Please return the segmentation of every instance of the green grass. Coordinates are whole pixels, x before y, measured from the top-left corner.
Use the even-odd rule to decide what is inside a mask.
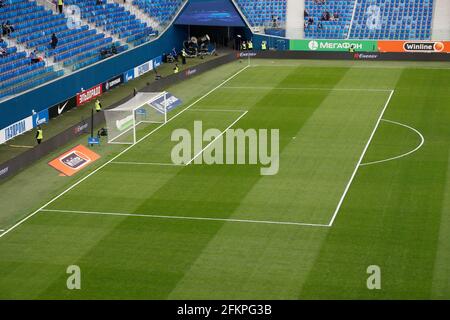
[[[125,147],[103,145],[97,149],[103,159],[77,177],[61,177],[45,164],[54,154],[0,186],[0,229],[8,229],[19,219],[34,211],[103,164],[107,164],[45,207],[48,211],[39,212],[0,239],[0,299],[86,299],[90,298],[183,299],[450,299],[450,253],[449,248],[450,220],[449,151],[450,145],[449,64],[275,61],[254,60],[252,67],[245,69],[220,87],[215,87],[243,68],[246,64],[232,63],[170,88],[185,103],[170,114],[171,121],[151,134],[155,126],[142,128],[138,133],[139,143],[120,155]],[[174,142],[169,138],[174,129],[183,128],[193,131],[193,121],[202,120],[204,129],[213,128],[224,130],[242,114],[242,110],[249,111],[232,127],[246,129],[280,129],[280,169],[276,176],[260,176],[260,165],[192,165],[183,167],[113,163],[120,162],[168,163]],[[426,139],[424,145],[413,154],[390,161],[358,167],[358,163],[392,91],[395,90],[382,118],[413,127]],[[363,164],[405,154],[421,143],[421,137],[412,130],[389,121],[381,121],[362,160]],[[66,267],[74,264],[81,267],[83,289],[71,291],[66,288]],[[380,265],[382,290],[367,290],[368,265]],[[136,215],[126,216],[98,213],[118,213]],[[193,105],[196,100],[215,88],[212,92]],[[207,112],[213,109],[237,112]]]

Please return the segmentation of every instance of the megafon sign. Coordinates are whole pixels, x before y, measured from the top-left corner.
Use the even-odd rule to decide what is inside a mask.
[[[377,42],[372,40],[318,40],[290,40],[290,50],[311,51],[326,51],[337,52],[348,51],[352,45],[355,51],[359,51],[370,52],[376,51],[377,47]]]
[[[83,91],[82,92],[77,94],[76,98],[77,102],[77,106],[81,105],[94,99],[102,94],[102,85],[100,84],[90,89]]]

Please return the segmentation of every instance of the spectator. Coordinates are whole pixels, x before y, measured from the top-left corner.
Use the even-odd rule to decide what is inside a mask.
[[[323,25],[322,27],[322,22],[320,21],[319,20],[317,28],[320,29],[322,29]]]
[[[58,39],[55,33],[52,34],[52,35],[50,44],[52,49],[55,49],[57,45],[58,41]]]
[[[96,0],[96,4],[97,6],[101,6],[103,4],[102,0]]]
[[[339,18],[339,14],[340,13],[336,12],[333,14],[334,20],[338,20]]]
[[[7,48],[0,47],[0,58],[3,58],[7,56],[8,54],[7,50],[5,49]]]
[[[314,18],[313,17],[309,17],[308,20],[308,25],[313,25],[314,23]]]
[[[304,9],[304,17],[308,17],[309,15],[309,11],[306,9]]]
[[[30,56],[31,62],[31,64],[37,63],[41,60],[37,55],[37,50],[35,50],[31,52],[29,58]]]
[[[1,9],[4,5],[3,1],[5,0],[0,0],[0,7]]]
[[[9,20],[5,22],[2,25],[2,34],[5,35],[10,35],[10,33],[14,32],[14,27],[10,24]]]
[[[114,43],[113,43],[111,47],[111,52],[113,55],[118,53],[117,50],[117,49]]]

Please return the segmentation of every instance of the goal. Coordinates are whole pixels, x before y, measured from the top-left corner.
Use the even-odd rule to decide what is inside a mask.
[[[163,124],[167,122],[167,92],[150,93],[140,92],[128,101],[117,107],[110,109],[104,111],[108,133],[108,143],[115,144],[135,144],[137,140],[137,135],[141,132],[145,132],[145,128],[149,127],[153,124]]]

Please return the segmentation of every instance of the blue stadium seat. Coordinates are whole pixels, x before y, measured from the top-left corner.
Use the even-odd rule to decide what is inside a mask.
[[[433,6],[433,0],[356,0],[355,14],[350,34],[350,38],[373,39],[401,39],[406,40],[410,39],[419,40],[426,40],[431,38],[431,26]]]
[[[145,12],[151,17],[155,19],[162,25],[166,25],[174,16],[178,9],[182,5],[183,0],[133,0],[133,5],[138,6],[141,10]]]
[[[287,0],[236,0],[236,2],[247,19],[252,26],[265,27],[270,26],[273,20],[273,16],[276,16],[280,25],[284,25],[286,20],[287,4]]]

